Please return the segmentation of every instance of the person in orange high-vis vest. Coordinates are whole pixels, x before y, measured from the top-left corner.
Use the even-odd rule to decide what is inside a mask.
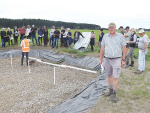
[[[26,61],[28,67],[28,56],[30,49],[29,45],[30,47],[30,41],[32,40],[28,39],[27,38],[24,34],[24,39],[22,40],[20,45],[22,48],[22,54],[21,63],[21,67],[23,64],[24,54],[26,54]]]

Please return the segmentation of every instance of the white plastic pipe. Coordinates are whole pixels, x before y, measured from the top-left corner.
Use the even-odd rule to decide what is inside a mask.
[[[55,84],[55,66],[54,68],[54,86]]]
[[[71,66],[61,65],[50,63],[46,62],[42,62],[40,59],[29,57],[31,59],[36,60],[36,61],[41,63],[50,65],[59,67],[68,68],[79,70],[92,73],[97,73],[97,71],[93,71],[85,69],[75,67]]]

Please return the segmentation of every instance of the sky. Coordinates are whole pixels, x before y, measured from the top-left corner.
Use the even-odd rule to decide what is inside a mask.
[[[149,1],[147,0],[0,0],[0,18],[23,19],[21,18],[36,19],[43,19],[57,21],[71,22],[80,23],[84,23],[95,24],[100,26],[103,28],[107,28],[109,23],[111,22],[115,22],[118,29],[120,26],[127,27],[125,26],[130,26],[130,28],[150,28],[150,8]]]

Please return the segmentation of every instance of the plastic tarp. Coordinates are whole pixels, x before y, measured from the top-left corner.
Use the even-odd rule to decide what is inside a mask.
[[[108,85],[107,79],[105,75],[105,73],[101,74],[97,77],[97,78],[93,80],[80,92],[73,97],[74,98],[69,99],[62,103],[54,107],[45,113],[86,113],[88,109],[92,107],[96,104],[97,100],[101,98],[102,93]],[[39,50],[31,50],[29,54],[29,56],[40,58],[42,58],[56,62],[62,60],[67,64],[73,65],[82,66],[95,70],[100,71],[101,67],[100,67],[98,62],[99,60],[99,58],[89,57],[77,58],[73,58],[69,55],[58,55],[52,52],[53,51]],[[12,54],[12,57],[21,56],[21,50],[11,50],[9,51],[0,51],[0,59],[6,58],[10,58]]]
[[[82,32],[82,34],[85,38],[84,39],[81,35],[79,38],[79,39],[75,44],[73,48],[74,49],[79,50],[83,52],[87,49],[90,42],[91,34],[91,32]]]

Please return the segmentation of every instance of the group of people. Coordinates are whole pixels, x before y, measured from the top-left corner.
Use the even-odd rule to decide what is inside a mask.
[[[109,87],[109,91],[104,95],[107,96],[111,96],[112,94],[112,101],[113,103],[117,102],[117,97],[116,97],[119,78],[121,71],[121,66],[122,68],[125,64],[125,68],[129,67],[128,66],[134,66],[133,53],[134,50],[136,46],[136,42],[138,35],[137,36],[136,31],[134,28],[130,29],[127,25],[124,32],[122,25],[120,28],[121,33],[117,33],[116,30],[116,24],[112,22],[108,24],[109,33],[104,35],[102,39],[101,46],[100,55],[100,59],[99,64],[104,66],[106,74],[106,75],[108,78]],[[148,50],[148,37],[143,29],[139,30],[140,39],[138,43],[139,53],[138,64],[139,62],[139,68],[133,73],[137,74],[140,74],[145,71],[145,56]],[[131,64],[129,65],[129,55],[131,58]]]
[[[48,30],[45,25],[43,29],[41,26],[39,30],[37,30],[33,24],[31,29],[29,24],[26,30],[24,26],[21,27],[23,28],[17,29],[17,26],[15,26],[12,32],[9,27],[7,32],[6,34],[5,28],[2,28],[1,34],[2,48],[3,46],[4,48],[7,41],[10,47],[10,43],[11,41],[11,45],[18,45],[18,38],[20,33],[20,44],[23,39],[23,36],[27,36],[27,39],[31,39],[32,37],[32,42],[34,46],[34,41],[36,41],[36,45],[37,45],[41,46],[44,41],[44,46],[47,46],[49,41],[49,45],[53,48],[55,47],[58,48],[59,38],[61,43],[60,46],[61,47],[70,47],[70,46],[74,41],[74,45],[79,39],[80,35],[84,38],[86,38],[77,30],[79,29],[75,29],[74,38],[73,40],[72,38],[72,34],[70,30],[70,28],[66,28],[66,31],[62,25],[61,30],[60,32],[57,27],[53,26],[52,27],[52,28],[49,33]],[[36,32],[38,35],[38,40],[36,37]],[[13,44],[13,40],[14,38],[14,42]],[[49,37],[51,38],[48,38]]]
[[[138,60],[139,62],[139,66],[138,70],[137,70],[133,73],[137,74],[141,74],[145,69],[145,56],[147,52],[148,44],[149,39],[147,35],[145,33],[143,29],[139,30],[139,34],[141,37],[141,38],[137,35],[136,30],[133,28],[129,29],[131,28],[128,26],[127,26],[124,31],[122,26],[119,27],[121,28],[119,28],[121,32],[122,36],[123,35],[127,45],[126,46],[126,64],[124,68],[128,68],[130,66],[134,67],[132,66],[134,66],[133,51],[135,50],[136,46],[137,38],[139,38],[138,46],[139,50],[139,56]],[[129,64],[129,55],[131,58],[131,64]]]

